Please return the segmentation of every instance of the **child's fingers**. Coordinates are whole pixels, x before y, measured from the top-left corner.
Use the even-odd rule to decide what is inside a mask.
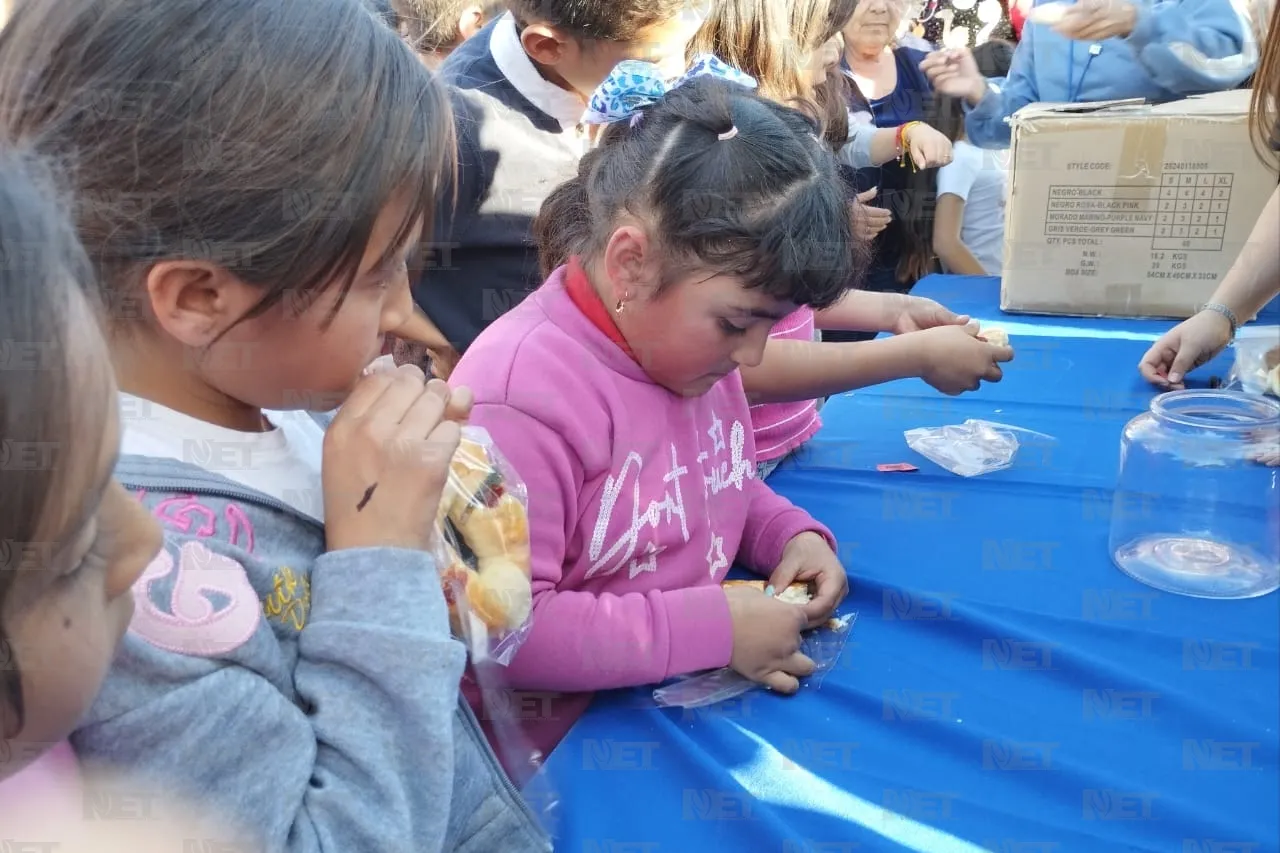
[[[425,382],[425,377],[421,370],[409,365],[403,365],[391,371],[379,371],[361,379],[343,405],[335,418],[335,423],[356,418],[364,417],[382,406],[382,399],[396,384],[412,379],[416,381],[419,387]]]
[[[464,422],[469,419],[474,402],[474,396],[469,388],[462,386],[453,389],[449,399],[445,414],[446,419],[458,422]]]
[[[799,682],[797,678],[784,672],[776,671],[765,676],[761,679],[761,683],[771,690],[778,693],[790,695],[796,693],[799,688]]]
[[[813,673],[816,668],[815,662],[802,652],[796,651],[779,665],[779,671],[797,677],[804,677]]]
[[[450,391],[447,385],[440,380],[432,379],[422,388],[418,389],[418,394],[407,407],[399,421],[398,438],[410,442],[421,441],[427,437],[445,417],[446,408],[450,398]]]
[[[823,573],[817,580],[817,588],[813,599],[804,606],[805,613],[811,626],[826,620],[836,610],[847,591],[847,581],[833,573]]]

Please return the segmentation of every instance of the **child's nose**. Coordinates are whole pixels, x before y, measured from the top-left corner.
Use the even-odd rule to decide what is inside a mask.
[[[380,327],[379,331],[384,334],[392,332],[405,324],[413,313],[413,299],[407,275],[398,278],[395,283],[391,285],[382,311]]]

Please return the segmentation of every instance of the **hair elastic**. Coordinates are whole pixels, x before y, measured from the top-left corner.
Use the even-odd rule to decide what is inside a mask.
[[[644,115],[643,111],[637,111],[631,118],[629,121],[629,128],[634,129],[640,125],[643,119]]]
[[[718,141],[726,141],[737,137],[739,132],[735,124],[728,131],[718,134]]]

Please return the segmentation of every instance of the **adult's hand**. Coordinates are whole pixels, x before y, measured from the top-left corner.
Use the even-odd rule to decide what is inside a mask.
[[[951,140],[939,131],[926,123],[921,122],[908,128],[905,142],[907,151],[918,169],[934,168],[948,165],[953,160],[953,146]]]
[[[971,106],[976,106],[987,92],[987,80],[981,73],[971,52],[967,49],[950,49],[931,52],[921,63],[920,68],[928,77],[935,91],[941,94],[966,100]]]
[[[1066,38],[1079,41],[1097,42],[1114,37],[1129,37],[1137,23],[1137,7],[1127,0],[1078,0],[1063,11],[1059,20],[1053,25],[1053,29]],[[1035,21],[1034,10],[1031,17]]]
[[[1148,381],[1164,389],[1183,389],[1186,374],[1215,357],[1229,343],[1231,336],[1230,322],[1221,313],[1203,310],[1167,332],[1152,345],[1139,363],[1139,371]]]
[[[871,206],[870,202],[878,195],[878,188],[874,187],[856,196],[857,204],[855,208],[855,222],[856,236],[863,241],[871,241],[889,225],[892,220],[892,214],[888,209]]]

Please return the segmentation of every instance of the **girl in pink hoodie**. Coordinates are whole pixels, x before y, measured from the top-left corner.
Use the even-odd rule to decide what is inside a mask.
[[[802,306],[824,307],[837,301],[854,275],[851,213],[830,152],[817,139],[807,118],[752,93],[753,81],[707,57],[671,89],[648,63],[623,62],[593,98],[589,119],[607,126],[574,180],[552,193],[534,225],[544,266],[555,271],[538,291],[488,328],[468,350],[451,379],[474,390],[473,423],[488,430],[529,488],[535,602],[531,632],[503,676],[511,690],[537,692],[537,702],[522,701],[520,715],[534,746],[547,753],[585,708],[594,690],[649,684],[694,671],[729,666],[779,692],[792,693],[814,664],[800,652],[800,630],[826,620],[847,593],[848,582],[827,529],[758,480],[750,414],[738,367],[758,364],[773,324]],[[719,584],[735,561],[761,574],[778,590],[797,579],[816,583],[815,599],[803,609],[750,590],[724,590]]]

